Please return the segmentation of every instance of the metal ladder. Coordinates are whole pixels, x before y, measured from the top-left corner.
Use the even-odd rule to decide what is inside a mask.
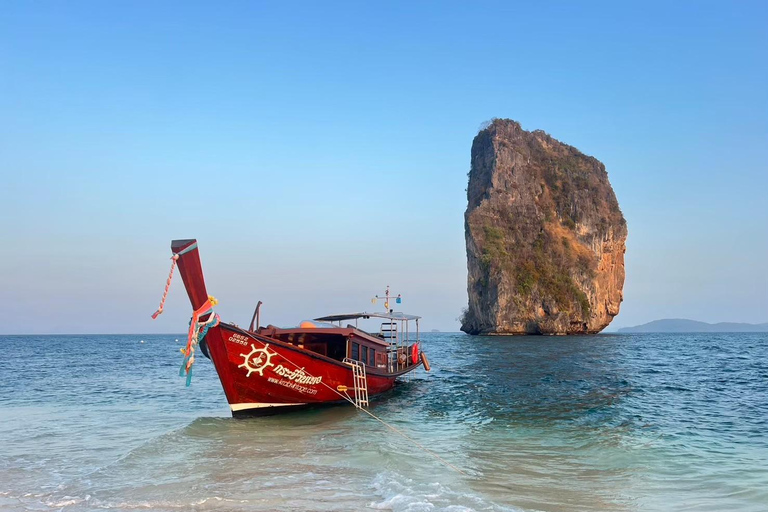
[[[383,322],[380,327],[380,336],[385,339],[389,340],[393,339],[397,339],[398,335],[397,322]]]
[[[358,361],[345,357],[344,362],[352,367],[353,372],[354,390],[354,401],[355,405],[358,409],[369,406],[367,383],[367,379],[365,365]]]

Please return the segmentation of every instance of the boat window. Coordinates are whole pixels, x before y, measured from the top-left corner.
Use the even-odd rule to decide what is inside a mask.
[[[339,334],[313,333],[302,333],[299,337],[294,333],[282,333],[275,336],[277,338],[309,351],[340,361],[347,357],[347,338]]]
[[[306,349],[319,354],[327,356],[328,354],[327,350],[328,348],[328,342],[321,342],[319,343],[306,343],[304,346]]]
[[[331,358],[336,360],[341,361],[346,357],[347,345],[347,341],[346,337],[342,336],[338,336],[329,341],[326,355]]]
[[[359,360],[361,361],[365,364],[367,364],[368,360],[368,348],[367,346],[363,346],[362,349],[362,358]]]
[[[352,344],[351,359],[356,360],[360,359],[359,358],[359,344],[353,342]]]
[[[368,364],[371,366],[375,367],[375,357],[376,353],[374,349],[371,349],[369,355],[369,359]]]

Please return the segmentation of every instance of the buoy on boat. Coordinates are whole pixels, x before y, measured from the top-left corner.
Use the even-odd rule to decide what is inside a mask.
[[[419,353],[418,344],[414,343],[412,346],[411,355],[411,357],[413,364],[417,364],[419,359]]]
[[[430,371],[430,367],[426,354],[423,352],[421,352],[421,360],[423,364],[425,371],[429,372]]]

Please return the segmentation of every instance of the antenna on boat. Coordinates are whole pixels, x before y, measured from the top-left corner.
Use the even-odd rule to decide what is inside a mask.
[[[377,295],[371,299],[372,304],[376,304],[379,299],[385,299],[384,306],[388,314],[390,311],[390,298],[391,296],[390,291],[390,287],[391,286],[387,285],[384,298]],[[395,302],[398,304],[402,303],[402,298],[400,294],[395,297]]]

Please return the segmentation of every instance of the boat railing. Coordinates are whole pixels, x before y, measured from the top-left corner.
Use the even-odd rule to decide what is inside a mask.
[[[388,368],[390,372],[397,372],[405,369],[410,366],[412,362],[411,352],[413,344],[419,343],[419,322],[416,318],[416,328],[415,333],[409,330],[410,325],[407,319],[402,320],[393,320],[381,323],[379,336],[388,341],[389,345],[387,350],[388,362]],[[411,338],[415,334],[415,339]],[[396,324],[399,321],[401,325]]]

